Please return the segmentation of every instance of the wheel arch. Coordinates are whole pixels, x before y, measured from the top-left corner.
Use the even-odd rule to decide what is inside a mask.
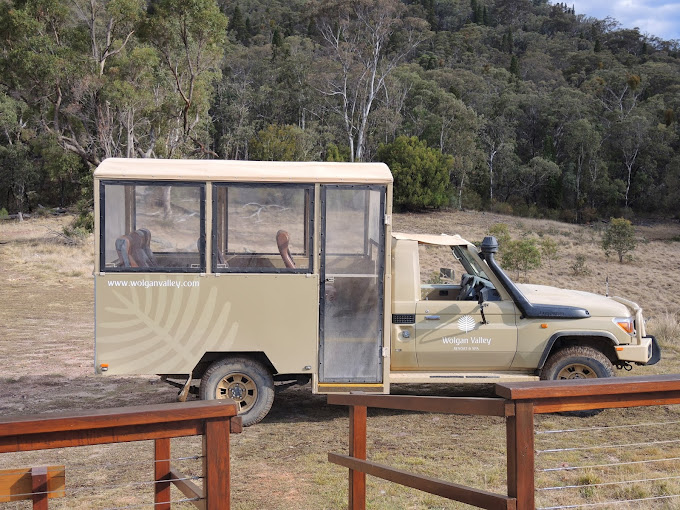
[[[227,352],[219,351],[211,351],[204,354],[192,371],[192,378],[196,380],[202,378],[206,371],[214,362],[231,357],[236,358],[247,358],[256,361],[265,367],[273,375],[278,373],[276,369],[266,354],[261,351],[231,351]]]
[[[560,350],[570,346],[590,346],[602,352],[610,361],[613,365],[617,365],[618,361],[616,354],[615,348],[619,343],[615,336],[608,332],[578,331],[564,331],[553,334],[548,341],[538,364],[537,369],[541,371],[550,355]]]

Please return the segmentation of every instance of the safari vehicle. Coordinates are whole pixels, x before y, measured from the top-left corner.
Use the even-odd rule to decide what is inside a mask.
[[[457,235],[396,234],[391,230],[392,176],[387,166],[377,163],[310,163],[132,159],[106,159],[95,172],[96,257],[95,264],[95,370],[102,375],[158,374],[179,387],[181,401],[194,392],[204,399],[231,398],[239,403],[245,424],[255,424],[267,414],[273,402],[275,385],[311,382],[313,393],[362,391],[388,394],[391,384],[609,377],[616,368],[656,363],[660,355],[655,338],[646,335],[641,308],[627,300],[541,286],[513,284],[495,260],[497,241],[488,236],[479,249]]]

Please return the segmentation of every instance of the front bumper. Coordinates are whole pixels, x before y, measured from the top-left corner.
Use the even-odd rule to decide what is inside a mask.
[[[652,365],[658,363],[661,357],[661,351],[658,343],[655,337],[650,335],[642,338],[640,345],[620,345],[616,346],[616,350],[619,360],[646,365]]]

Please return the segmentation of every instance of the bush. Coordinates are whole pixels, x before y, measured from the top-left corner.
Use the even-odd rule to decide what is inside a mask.
[[[577,255],[574,263],[571,267],[573,275],[576,276],[586,276],[591,274],[591,270],[586,266],[587,257],[582,254]]]
[[[508,225],[504,223],[496,223],[489,229],[488,234],[495,237],[499,244],[499,252],[502,254],[508,248],[511,238]]]
[[[3,219],[8,217],[9,215],[8,210],[3,207],[4,208],[0,208],[0,219]]]
[[[501,256],[502,266],[507,269],[513,269],[517,271],[517,278],[521,270],[524,274],[525,280],[528,271],[537,268],[541,266],[541,253],[538,247],[535,239],[523,239],[519,240],[510,241],[507,248]]]
[[[637,242],[635,238],[635,231],[632,224],[629,220],[622,218],[611,218],[611,222],[605,230],[602,237],[602,247],[607,257],[614,253],[618,255],[619,259],[619,263],[623,263],[624,257],[636,248]]]
[[[439,150],[427,147],[426,143],[415,137],[400,136],[393,142],[389,144],[381,144],[378,151],[378,158],[391,168],[394,178],[394,206],[408,210],[430,208],[439,208],[449,204],[450,181],[449,177],[453,167],[453,158],[449,155],[442,154]]]
[[[513,215],[514,211],[512,205],[506,202],[497,202],[495,201],[490,204],[490,210],[495,213],[505,215]]]
[[[553,239],[549,238],[543,238],[540,242],[540,246],[541,254],[543,258],[548,260],[549,264],[550,272],[552,272],[552,262],[558,258],[558,244]]]

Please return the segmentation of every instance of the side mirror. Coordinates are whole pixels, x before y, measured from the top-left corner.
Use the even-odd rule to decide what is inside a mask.
[[[450,282],[454,282],[455,274],[454,269],[452,268],[440,268],[440,275],[439,275],[441,280]]]

